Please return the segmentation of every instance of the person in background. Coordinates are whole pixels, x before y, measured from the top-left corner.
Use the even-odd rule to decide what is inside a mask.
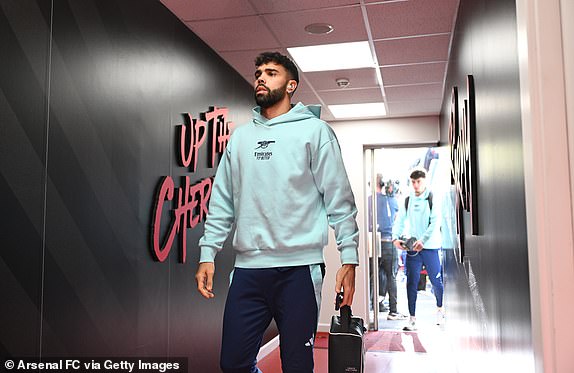
[[[381,255],[379,259],[379,294],[384,297],[388,292],[389,298],[389,312],[387,316],[387,320],[397,320],[407,318],[397,311],[397,292],[396,277],[398,269],[398,256],[397,251],[392,243],[392,229],[398,208],[398,203],[392,192],[392,185],[386,186],[381,174],[377,174],[376,179],[376,191],[377,215],[376,226],[381,238]],[[370,196],[368,200],[369,212],[369,227],[372,231],[372,215],[371,211],[372,199]],[[383,301],[381,301],[379,307],[380,312],[387,311]],[[385,187],[385,194],[381,193]]]
[[[442,324],[444,320],[443,299],[443,286],[441,265],[439,251],[441,247],[440,218],[440,204],[433,200],[432,192],[426,186],[426,173],[424,169],[416,169],[410,173],[410,179],[413,190],[405,200],[404,206],[400,206],[398,216],[392,229],[392,242],[399,249],[404,250],[407,243],[403,238],[406,231],[406,222],[408,222],[410,237],[416,239],[411,250],[408,251],[406,259],[407,277],[407,295],[410,317],[408,323],[403,329],[411,331],[417,329],[416,320],[416,310],[417,290],[421,269],[424,264],[432,285],[437,307],[437,324]]]
[[[351,305],[355,289],[355,268],[358,264],[358,229],[355,219],[357,211],[337,140],[331,128],[319,118],[320,108],[301,104],[291,105],[291,97],[299,82],[297,68],[289,58],[276,52],[265,52],[255,59],[254,95],[258,106],[254,108],[252,121],[234,130],[216,174],[203,236],[199,242],[201,253],[196,278],[198,290],[204,298],[213,298],[214,260],[234,225],[233,243],[236,259],[225,307],[220,364],[223,372],[259,372],[256,359],[266,327],[274,319],[279,329],[282,372],[313,372],[313,346],[317,326],[324,269],[323,248],[327,243],[329,226],[333,226],[342,266],[337,270],[335,292],[345,291],[341,305]]]

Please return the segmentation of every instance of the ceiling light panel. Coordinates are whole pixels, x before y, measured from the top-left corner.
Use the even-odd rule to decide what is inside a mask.
[[[303,72],[322,71],[351,69],[371,67],[372,68],[376,67],[367,41],[362,41],[358,42],[343,43],[290,48],[286,48],[299,67]]]
[[[359,118],[378,117],[386,115],[386,111],[384,103],[381,102],[377,103],[352,104],[338,105],[329,105],[328,107],[331,112],[335,118],[340,119],[355,118]]]

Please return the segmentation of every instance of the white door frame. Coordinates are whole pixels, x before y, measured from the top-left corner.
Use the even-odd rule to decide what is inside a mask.
[[[568,25],[574,15],[574,7],[571,0],[517,0],[518,51],[519,55],[522,113],[522,127],[525,175],[525,193],[527,218],[533,346],[536,372],[571,372],[574,365],[574,354],[571,347],[571,337],[574,332],[574,319],[571,315],[572,299],[574,295],[574,235],[572,210],[574,195],[573,183],[574,137],[572,94],[572,57],[574,41],[572,27]]]

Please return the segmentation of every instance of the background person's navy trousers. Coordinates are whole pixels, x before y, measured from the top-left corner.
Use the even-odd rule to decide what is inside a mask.
[[[416,303],[418,291],[418,285],[420,278],[420,274],[423,264],[425,265],[430,281],[433,287],[433,291],[436,299],[436,303],[437,307],[442,307],[444,290],[443,285],[441,263],[438,249],[424,249],[412,257],[409,253],[406,258],[407,278],[407,293],[408,305],[410,316],[415,316],[416,312]]]
[[[318,320],[322,282],[324,274],[324,264],[304,266],[257,269],[234,268],[224,314],[222,346],[220,365],[224,373],[255,373],[260,371],[256,366],[256,357],[259,351],[264,333],[273,318],[279,328],[282,369],[284,373],[313,373],[313,346]]]

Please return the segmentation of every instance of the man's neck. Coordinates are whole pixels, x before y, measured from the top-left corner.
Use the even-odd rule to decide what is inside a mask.
[[[284,114],[288,112],[291,108],[291,104],[289,99],[285,99],[287,100],[283,100],[272,106],[267,108],[261,108],[261,113],[265,118],[270,119],[269,120]]]

